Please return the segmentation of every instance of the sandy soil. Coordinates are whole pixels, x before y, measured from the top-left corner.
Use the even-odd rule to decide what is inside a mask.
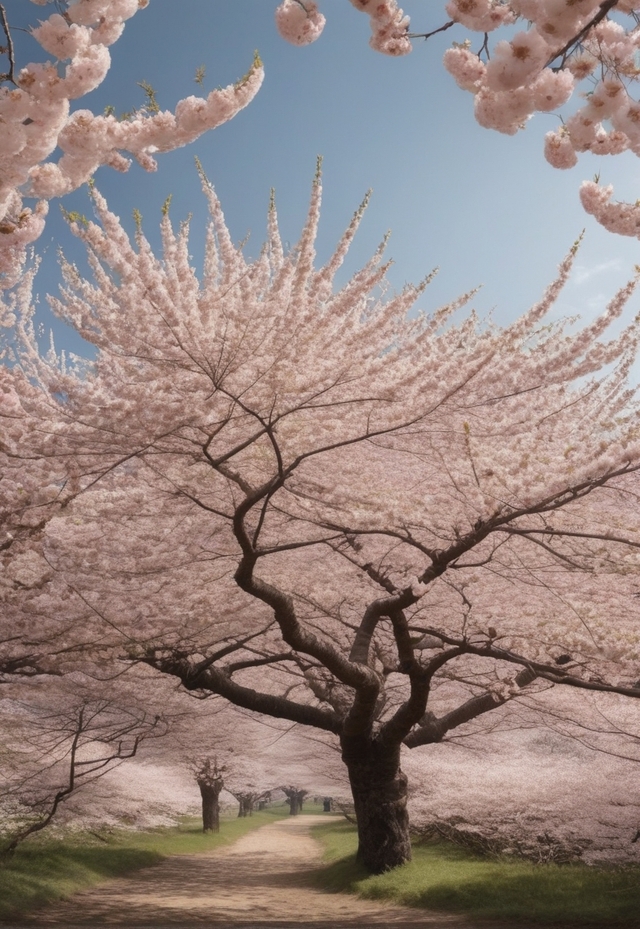
[[[113,880],[40,912],[21,926],[106,927],[171,927],[221,929],[296,927],[331,928],[391,926],[406,929],[465,929],[469,924],[460,919],[377,902],[360,900],[354,896],[322,892],[311,885],[308,874],[320,863],[320,847],[310,834],[310,826],[328,819],[320,816],[301,816],[267,825],[241,838],[233,845],[206,854],[174,856],[129,878]]]

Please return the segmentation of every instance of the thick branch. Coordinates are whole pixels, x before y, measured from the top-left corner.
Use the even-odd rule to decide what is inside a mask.
[[[440,742],[449,731],[501,706],[514,697],[503,697],[497,694],[487,693],[472,698],[454,710],[439,719],[430,713],[423,718],[419,727],[412,732],[403,740],[403,744],[409,748]],[[524,688],[538,677],[533,670],[526,668],[515,677],[515,682],[519,688]]]
[[[247,593],[271,607],[285,642],[292,648],[316,659],[342,682],[355,688],[369,687],[378,681],[369,669],[362,668],[343,657],[340,652],[329,644],[322,642],[313,634],[303,629],[297,619],[292,598],[272,585],[254,576],[254,569],[258,557],[244,524],[244,520],[250,509],[265,495],[272,492],[275,485],[283,483],[283,477],[266,484],[237,509],[233,524],[234,532],[242,550],[243,555],[234,576],[239,587]]]
[[[188,691],[204,690],[222,696],[234,705],[269,716],[288,720],[339,734],[341,729],[340,721],[334,713],[311,705],[299,704],[284,697],[263,693],[237,683],[232,680],[222,671],[212,667],[199,673],[186,658],[173,656],[160,656],[150,652],[141,661],[160,671],[177,677]]]
[[[397,744],[405,740],[413,727],[423,719],[429,697],[431,680],[436,671],[448,661],[460,655],[461,649],[455,648],[440,652],[426,667],[422,667],[413,659],[409,668],[410,689],[410,695],[408,700],[400,706],[393,716],[380,728],[380,740],[389,744]]]
[[[459,647],[461,654],[472,654],[484,657],[496,659],[519,665],[535,673],[536,676],[555,684],[559,684],[592,691],[607,693],[615,693],[635,698],[640,698],[640,689],[615,685],[600,681],[581,679],[556,666],[531,660],[507,649],[502,649],[489,642],[477,645],[464,638],[454,637],[443,633],[436,629],[426,627],[422,631],[426,634],[436,637],[445,644]]]

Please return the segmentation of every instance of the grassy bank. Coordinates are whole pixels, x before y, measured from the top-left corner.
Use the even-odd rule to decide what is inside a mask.
[[[287,815],[287,807],[275,807],[247,818],[222,818],[220,833],[204,835],[197,818],[186,820],[175,828],[164,828],[146,832],[122,831],[94,834],[79,833],[60,838],[45,834],[27,840],[7,863],[0,867],[0,922],[15,919],[47,903],[64,898],[109,878],[119,876],[158,863],[168,855],[194,853],[211,850],[234,841],[245,833]]]
[[[482,858],[445,842],[416,844],[412,862],[385,875],[369,876],[354,859],[357,843],[355,826],[333,822],[314,828],[314,835],[325,845],[327,865],[317,876],[318,883],[327,890],[353,892],[370,899],[384,899],[409,906],[467,915],[472,918],[504,920],[507,926],[524,925],[613,928],[613,927],[640,927],[640,869],[636,867],[616,870],[600,870],[580,865],[537,865],[509,858],[495,859]]]

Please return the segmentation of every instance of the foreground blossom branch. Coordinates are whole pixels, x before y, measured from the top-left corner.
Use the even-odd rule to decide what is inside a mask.
[[[121,36],[126,20],[148,5],[148,0],[69,0],[63,13],[55,12],[30,32],[44,50],[59,62],[68,62],[62,78],[55,63],[29,63],[15,74],[9,23],[2,19],[9,45],[10,71],[1,78],[16,86],[0,88],[0,285],[4,288],[14,286],[24,271],[25,247],[42,235],[50,199],[66,195],[86,183],[100,166],[107,165],[119,171],[127,171],[132,161],[122,153],[130,154],[146,171],[156,170],[155,155],[187,145],[203,133],[231,119],[252,100],[262,84],[263,68],[257,55],[247,74],[235,84],[212,92],[205,98],[190,96],[180,101],[173,112],[139,110],[124,120],[110,114],[97,115],[86,109],[71,110],[70,103],[100,86],[109,71],[111,59],[108,48]],[[33,208],[24,205],[24,197],[38,200]],[[50,157],[58,147],[64,153],[55,161]]]
[[[428,39],[457,25],[484,37],[479,52],[472,51],[470,39],[454,42],[444,55],[444,66],[461,88],[473,94],[475,118],[483,127],[512,135],[524,128],[534,113],[554,113],[561,117],[561,128],[545,134],[544,156],[553,167],[567,169],[576,166],[580,152],[611,156],[628,150],[640,156],[640,104],[631,93],[640,73],[636,62],[640,41],[637,15],[639,0],[564,0],[551,4],[543,0],[449,0],[442,10],[448,21],[425,32],[409,32],[409,20],[394,0],[349,0],[354,7],[370,16],[373,49],[388,55],[404,55],[412,50],[412,38]],[[623,235],[640,236],[640,205],[610,203],[613,190],[590,181],[581,188],[583,208],[608,230]],[[325,21],[315,2],[284,0],[277,9],[276,19],[281,36],[297,45],[317,40]],[[579,85],[585,87],[586,103],[564,117],[564,108]],[[491,41],[502,30],[506,38]]]

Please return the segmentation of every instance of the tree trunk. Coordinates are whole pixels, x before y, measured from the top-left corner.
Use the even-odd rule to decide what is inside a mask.
[[[239,804],[238,817],[252,816],[255,801],[251,795],[243,794],[236,795]]]
[[[400,746],[381,746],[371,739],[350,739],[342,737],[342,756],[348,768],[357,821],[359,843],[357,857],[370,872],[376,874],[386,872],[411,860],[411,851],[407,805],[407,779],[400,767]]]
[[[219,796],[220,790],[213,786],[202,782],[199,785],[201,793],[202,803],[203,832],[213,832],[217,833],[220,829],[219,816],[220,811],[219,806]]]
[[[308,791],[291,786],[281,788],[286,796],[286,801],[290,807],[290,815],[297,815],[302,811],[304,799],[307,795]]]

